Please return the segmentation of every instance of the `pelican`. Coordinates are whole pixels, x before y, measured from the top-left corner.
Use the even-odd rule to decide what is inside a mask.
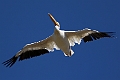
[[[49,12],[48,14],[50,18],[53,22],[55,26],[54,33],[50,36],[43,40],[29,44],[27,44],[19,51],[10,59],[2,63],[7,67],[11,67],[17,60],[18,58],[19,60],[20,61],[31,58],[42,55],[48,53],[52,51],[54,51],[54,47],[56,50],[61,50],[64,54],[66,56],[71,57],[74,53],[72,49],[71,50],[71,46],[74,46],[76,42],[77,43],[80,44],[82,39],[85,43],[91,41],[106,37],[110,38],[114,37],[113,34],[115,32],[100,32],[96,30],[93,30],[86,28],[82,30],[74,31],[68,31],[60,30],[60,25],[54,18]]]

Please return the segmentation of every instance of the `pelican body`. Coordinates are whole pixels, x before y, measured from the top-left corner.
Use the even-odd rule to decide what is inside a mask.
[[[69,42],[67,38],[68,37],[64,37],[66,36],[64,32],[65,31],[59,30],[57,27],[59,26],[55,26],[54,34],[53,37],[54,35],[54,40],[56,44],[58,47],[59,48],[64,52],[65,56],[71,56],[71,51]]]
[[[106,37],[107,37],[109,38],[114,37],[113,34],[115,32],[101,32],[94,30],[92,30],[87,28],[82,30],[74,31],[68,31],[60,30],[60,25],[54,18],[49,12],[48,14],[50,18],[53,22],[55,26],[54,33],[50,36],[43,40],[29,44],[27,44],[19,51],[11,58],[8,60],[2,63],[5,65],[7,66],[5,67],[11,67],[17,60],[19,57],[19,61],[20,61],[34,57],[42,55],[51,52],[49,51],[54,51],[54,47],[57,50],[61,50],[64,54],[66,56],[71,57],[74,53],[72,49],[71,50],[71,46],[74,46],[76,42],[77,43],[80,44],[80,43],[82,39],[85,43],[91,41]]]

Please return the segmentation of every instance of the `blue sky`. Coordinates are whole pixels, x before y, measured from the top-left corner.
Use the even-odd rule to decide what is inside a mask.
[[[65,57],[62,51],[55,51],[45,55],[37,57],[31,59],[18,62],[13,66],[11,68],[7,68],[1,64],[0,65],[0,79],[3,80],[120,80],[120,46],[120,42],[119,44],[120,38],[119,39],[120,33],[119,34],[120,29],[120,0],[65,0],[11,0],[0,0],[0,56],[0,63],[10,58],[26,44],[44,39],[45,38],[52,34],[54,29],[54,26],[48,15],[50,12],[61,25],[61,29],[68,30],[80,30],[85,28],[89,28],[101,31],[112,32],[116,32],[116,37],[118,38],[106,38],[91,42],[87,43],[82,42],[81,45],[75,45],[75,46],[71,48],[74,50],[75,54],[71,57]]]

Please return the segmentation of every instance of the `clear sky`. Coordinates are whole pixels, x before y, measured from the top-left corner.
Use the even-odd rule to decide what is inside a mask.
[[[1,64],[0,65],[0,80],[120,80],[120,42],[119,44],[120,38],[120,0],[0,0],[0,63],[10,58],[16,54],[24,45],[29,43],[41,40],[47,37],[52,34],[54,29],[54,25],[50,19],[48,15],[50,12],[61,25],[61,29],[68,30],[80,30],[85,28],[89,28],[101,31],[112,32],[116,32],[116,37],[118,38],[106,38],[87,43],[81,42],[81,46],[76,44],[72,49],[74,50],[75,54],[71,57],[65,57],[62,51],[56,51],[37,57],[27,60],[21,61],[17,61],[11,68],[7,68]]]

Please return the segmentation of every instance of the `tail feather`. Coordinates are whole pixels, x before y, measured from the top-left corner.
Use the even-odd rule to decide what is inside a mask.
[[[73,50],[69,50],[71,51],[68,53],[64,53],[64,55],[70,57],[74,54]]]
[[[74,52],[71,48],[70,53],[70,58],[74,53]]]

